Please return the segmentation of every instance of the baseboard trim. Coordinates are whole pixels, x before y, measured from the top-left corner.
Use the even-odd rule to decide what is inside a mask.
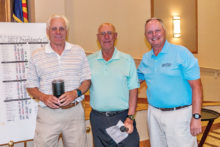
[[[150,147],[150,143],[149,139],[147,140],[140,141],[140,143],[139,147]]]

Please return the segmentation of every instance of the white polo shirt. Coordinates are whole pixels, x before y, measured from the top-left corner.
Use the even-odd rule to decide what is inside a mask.
[[[64,52],[60,55],[59,55],[51,48],[50,44],[47,44],[44,48],[40,48],[34,51],[33,52],[30,60],[26,77],[27,77],[26,88],[32,88],[37,87],[42,92],[46,94],[52,94],[52,81],[56,79],[62,79],[64,80],[65,92],[73,90],[79,87],[82,81],[86,80],[91,79],[91,73],[89,67],[88,61],[84,51],[80,46],[71,44],[67,42],[66,41]],[[83,96],[79,97],[74,101],[76,101],[81,102],[84,98],[84,96]],[[43,102],[39,102],[40,106],[46,106]]]

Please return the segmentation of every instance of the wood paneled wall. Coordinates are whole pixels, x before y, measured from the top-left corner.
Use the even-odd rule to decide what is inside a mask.
[[[11,20],[11,1],[9,0],[0,0],[0,22],[10,22]]]

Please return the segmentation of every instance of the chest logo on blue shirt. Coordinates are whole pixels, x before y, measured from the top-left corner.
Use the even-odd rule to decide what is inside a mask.
[[[165,63],[160,66],[164,67],[170,67],[171,65],[171,63]]]

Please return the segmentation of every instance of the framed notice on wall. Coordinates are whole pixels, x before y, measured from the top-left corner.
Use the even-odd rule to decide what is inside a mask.
[[[48,42],[46,35],[46,24],[40,23],[0,23],[0,81],[0,120],[0,144],[4,144],[9,142],[11,140],[15,142],[33,139],[35,127],[36,118],[37,110],[37,102],[31,98],[27,93],[25,88],[26,76],[26,71],[29,59],[32,51],[47,44]]]

